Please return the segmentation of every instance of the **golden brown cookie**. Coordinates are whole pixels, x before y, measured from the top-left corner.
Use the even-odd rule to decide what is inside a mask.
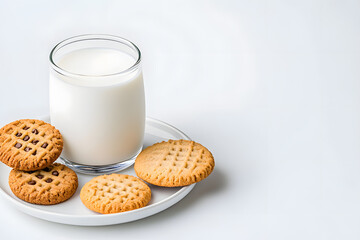
[[[198,182],[208,177],[213,170],[215,165],[214,159],[210,151],[199,143],[187,140],[170,140],[166,142],[157,143],[144,149],[136,158],[134,168],[137,176],[145,181],[158,186],[171,187],[176,187],[188,185]]]
[[[147,205],[151,198],[151,190],[143,181],[134,176],[118,174],[113,174],[109,175],[103,175],[95,177],[84,185],[80,193],[80,198],[84,205],[91,210],[96,212],[105,214],[116,213],[137,209]]]
[[[44,169],[35,171],[27,172],[13,169],[9,175],[9,186],[13,193],[19,198],[27,202],[36,204],[49,205],[60,203],[65,201],[71,197],[75,193],[78,186],[78,179],[76,174],[74,171],[63,165],[58,163],[54,163]]]
[[[51,125],[40,120],[26,119],[18,120],[8,124],[0,129],[0,160],[8,166],[17,170],[32,171],[44,168],[52,164],[61,154],[63,147],[63,140],[59,131]]]

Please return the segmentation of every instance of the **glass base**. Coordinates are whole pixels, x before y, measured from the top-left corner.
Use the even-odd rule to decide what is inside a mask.
[[[100,165],[96,166],[77,164],[79,163],[74,163],[68,160],[61,156],[60,157],[61,162],[76,172],[81,173],[92,175],[97,175],[108,174],[120,171],[125,169],[133,165],[138,154],[142,151],[142,146],[137,153],[134,156],[127,160],[119,163],[106,165]]]

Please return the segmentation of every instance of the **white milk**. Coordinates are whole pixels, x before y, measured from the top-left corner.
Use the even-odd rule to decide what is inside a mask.
[[[130,68],[137,61],[131,56],[118,50],[107,48],[87,48],[67,53],[56,62],[57,66],[66,71],[78,75],[71,75],[65,76],[52,69],[50,76],[50,109],[51,123],[60,130],[64,140],[64,148],[62,156],[73,162],[86,165],[105,165],[118,163],[127,160],[137,154],[141,148],[144,133],[145,117],[145,105],[143,81],[141,68],[125,75],[115,74]],[[112,76],[99,77],[99,75],[112,75]]]

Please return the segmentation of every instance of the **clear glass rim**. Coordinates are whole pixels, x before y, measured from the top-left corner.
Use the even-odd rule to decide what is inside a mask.
[[[110,77],[114,76],[127,74],[133,71],[138,68],[141,62],[141,53],[138,47],[132,42],[124,38],[113,35],[105,34],[83,34],[85,35],[80,35],[68,38],[60,42],[54,46],[50,53],[49,58],[51,66],[54,70],[60,74],[65,76],[76,77],[89,77],[93,78],[100,77]],[[70,72],[58,66],[54,61],[53,57],[59,49],[73,43],[84,41],[88,41],[90,40],[101,40],[112,41],[127,45],[129,47],[134,50],[137,54],[137,58],[134,64],[130,67],[122,71],[114,73],[109,74],[97,75],[91,75],[81,74]]]

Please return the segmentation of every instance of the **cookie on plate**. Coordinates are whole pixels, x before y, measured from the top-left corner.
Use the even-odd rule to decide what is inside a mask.
[[[80,198],[84,205],[91,210],[96,212],[105,214],[116,213],[137,209],[147,205],[151,198],[151,190],[143,181],[134,176],[119,174],[113,174],[109,175],[103,175],[95,177],[84,185],[80,193]]]
[[[200,181],[208,177],[213,170],[215,165],[214,159],[210,151],[200,144],[193,141],[185,140],[170,140],[166,142],[157,143],[144,149],[138,156],[135,161],[134,169],[138,177],[149,183],[159,186],[168,187],[176,187],[189,185]]]
[[[41,120],[27,119],[21,119],[8,124],[0,129],[0,161],[1,161],[10,167],[17,170],[32,171],[44,168],[52,164],[61,154],[63,147],[63,140],[59,131],[51,125]]]
[[[76,173],[72,170],[64,165],[57,163],[55,163],[43,169],[29,172],[18,170],[12,170],[9,175],[9,186],[13,193],[19,198],[29,203],[45,205],[50,205],[63,202],[67,200],[75,193],[78,186],[78,179]]]

